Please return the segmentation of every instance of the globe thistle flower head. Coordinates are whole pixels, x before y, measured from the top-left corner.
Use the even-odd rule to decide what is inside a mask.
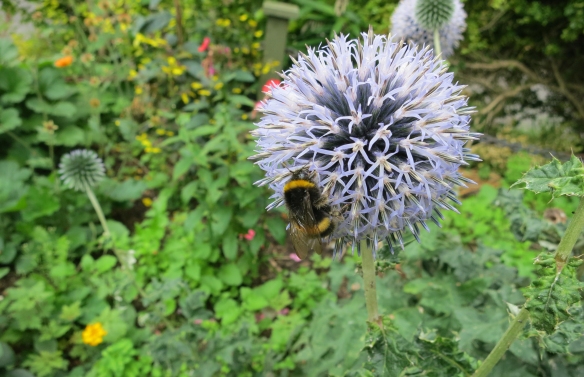
[[[79,149],[71,152],[63,156],[59,165],[59,174],[65,185],[78,191],[83,191],[93,186],[103,179],[105,175],[105,168],[103,162],[94,151],[85,149]]]
[[[433,46],[434,30],[438,28],[442,54],[442,58],[445,59],[452,55],[463,38],[462,34],[466,28],[466,13],[460,0],[401,0],[394,12],[391,18],[392,27],[391,32],[395,37],[403,39],[414,45],[425,46]]]
[[[463,146],[468,140],[477,140],[478,134],[469,133],[470,114],[474,109],[467,107],[467,98],[460,93],[464,87],[453,82],[453,75],[447,72],[443,61],[435,57],[429,49],[419,50],[385,36],[375,35],[371,31],[362,34],[362,40],[348,40],[346,36],[338,36],[326,46],[317,50],[309,48],[307,55],[301,54],[290,69],[282,75],[283,83],[273,89],[260,110],[265,114],[253,132],[257,139],[257,155],[252,157],[266,173],[266,178],[256,183],[260,185],[268,184],[275,192],[269,209],[282,205],[284,187],[294,171],[305,169],[311,172],[324,198],[328,201],[336,226],[331,238],[336,240],[335,252],[343,251],[345,245],[367,240],[375,250],[379,241],[385,238],[391,244],[402,244],[402,232],[407,231],[418,237],[419,226],[428,229],[427,219],[438,223],[442,216],[441,210],[456,210],[448,201],[458,202],[452,186],[472,182],[457,173],[458,166],[467,164],[464,160],[479,160],[478,156],[470,154]]]

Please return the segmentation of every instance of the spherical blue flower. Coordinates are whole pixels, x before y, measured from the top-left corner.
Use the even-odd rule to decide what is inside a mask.
[[[63,156],[59,165],[59,174],[65,185],[78,191],[83,191],[93,186],[105,177],[105,168],[103,162],[93,150],[79,149],[71,152]]]
[[[345,245],[367,239],[375,249],[379,240],[384,238],[391,243],[402,243],[402,231],[409,230],[417,237],[420,225],[427,229],[426,220],[438,223],[442,215],[440,209],[456,210],[447,200],[458,202],[452,186],[471,182],[456,171],[467,160],[478,160],[478,156],[470,154],[463,146],[467,140],[475,140],[478,135],[469,132],[471,108],[467,107],[467,98],[460,93],[464,87],[453,82],[453,74],[446,71],[444,62],[434,57],[429,49],[420,50],[395,41],[388,37],[376,35],[371,31],[362,34],[362,40],[348,40],[346,36],[339,36],[319,50],[309,49],[307,55],[301,54],[290,69],[283,74],[283,84],[272,89],[261,110],[265,114],[252,134],[258,136],[256,162],[266,173],[266,178],[256,183],[260,185],[268,184],[275,192],[269,209],[283,204],[283,189],[293,171],[303,168],[313,172],[323,196],[327,198],[338,223],[331,237],[337,240],[335,251],[341,251]]]
[[[433,46],[434,31],[424,26],[426,24],[417,18],[417,3],[421,0],[401,0],[394,12],[391,18],[392,27],[391,32],[394,37],[405,40],[413,45],[426,46],[426,45]],[[449,0],[453,1],[454,9],[449,21],[439,28],[440,41],[442,58],[446,59],[452,55],[463,38],[462,34],[466,28],[465,20],[467,15],[460,0]]]

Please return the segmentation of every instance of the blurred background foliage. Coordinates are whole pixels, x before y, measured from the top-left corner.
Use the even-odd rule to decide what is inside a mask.
[[[262,175],[247,159],[255,148],[249,133],[259,116],[254,108],[262,83],[258,78],[272,70],[272,64],[261,62],[266,20],[259,1],[146,0],[56,1],[29,1],[24,9],[18,1],[3,1],[0,37],[0,373],[10,376],[363,376],[374,367],[361,350],[366,343],[364,305],[357,258],[349,251],[341,261],[317,257],[299,263],[289,256],[293,250],[286,243],[286,217],[281,211],[265,212],[270,192],[252,186]],[[443,231],[433,228],[420,245],[412,244],[391,260],[379,283],[379,303],[394,322],[400,350],[423,344],[428,355],[447,355],[470,368],[486,356],[507,325],[508,304],[521,305],[521,290],[533,276],[533,258],[542,250],[554,250],[576,205],[574,200],[511,191],[507,188],[551,150],[560,157],[566,152],[582,150],[584,79],[584,1],[481,0],[465,2],[468,26],[462,46],[449,63],[478,110],[471,127],[487,136],[472,147],[485,159],[464,172],[480,184],[462,191],[461,215],[448,215]],[[386,33],[396,0],[294,0],[301,14],[290,23],[287,52],[293,55],[338,33],[358,34],[371,24],[377,33]],[[552,336],[539,335],[516,343],[493,375],[518,376],[583,376],[584,338],[574,338],[577,324],[566,322],[564,331]],[[104,159],[108,177],[95,189],[113,235],[106,238],[86,196],[63,187],[56,173],[61,156],[75,148],[92,148]],[[99,324],[106,333],[92,345],[84,341],[88,325]],[[419,364],[418,368],[427,375],[450,376],[463,372]],[[20,34],[14,32],[14,21],[34,26]],[[114,250],[126,258],[130,274],[114,256]]]

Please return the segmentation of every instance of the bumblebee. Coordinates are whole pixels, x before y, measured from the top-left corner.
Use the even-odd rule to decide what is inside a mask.
[[[292,173],[290,179],[285,185],[283,190],[284,194],[284,200],[289,213],[290,226],[288,231],[297,254],[301,259],[305,259],[309,253],[314,251],[318,254],[322,253],[321,238],[331,235],[335,228],[335,224],[327,198],[323,195],[314,178],[314,174],[309,173],[305,167]]]

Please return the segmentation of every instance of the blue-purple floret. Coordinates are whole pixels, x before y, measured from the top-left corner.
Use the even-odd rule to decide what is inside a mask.
[[[391,18],[391,33],[395,38],[402,39],[413,45],[433,47],[434,30],[427,30],[416,20],[416,0],[402,0],[396,8]],[[439,29],[442,58],[445,59],[453,55],[454,51],[458,46],[464,35],[462,35],[466,28],[466,13],[460,0],[454,0],[454,11],[449,22]]]
[[[419,50],[384,36],[375,35],[371,32],[362,34],[362,40],[348,40],[346,36],[337,37],[321,50],[309,49],[308,55],[301,54],[290,69],[283,74],[283,84],[272,89],[269,99],[263,103],[263,117],[254,133],[257,138],[257,163],[266,173],[266,178],[256,183],[267,184],[275,191],[270,209],[283,204],[283,187],[289,178],[290,172],[303,167],[315,172],[322,192],[329,199],[338,223],[332,238],[337,240],[335,251],[342,251],[345,245],[368,239],[376,250],[378,242],[384,239],[394,244],[402,244],[402,231],[408,230],[418,237],[419,225],[427,229],[427,219],[438,223],[442,216],[440,210],[456,210],[448,201],[458,202],[452,186],[471,182],[456,171],[467,160],[480,160],[462,146],[469,140],[476,140],[479,135],[468,132],[472,108],[467,107],[467,97],[461,94],[463,86],[453,83],[453,74],[447,72],[443,61],[435,58],[429,49]]]

